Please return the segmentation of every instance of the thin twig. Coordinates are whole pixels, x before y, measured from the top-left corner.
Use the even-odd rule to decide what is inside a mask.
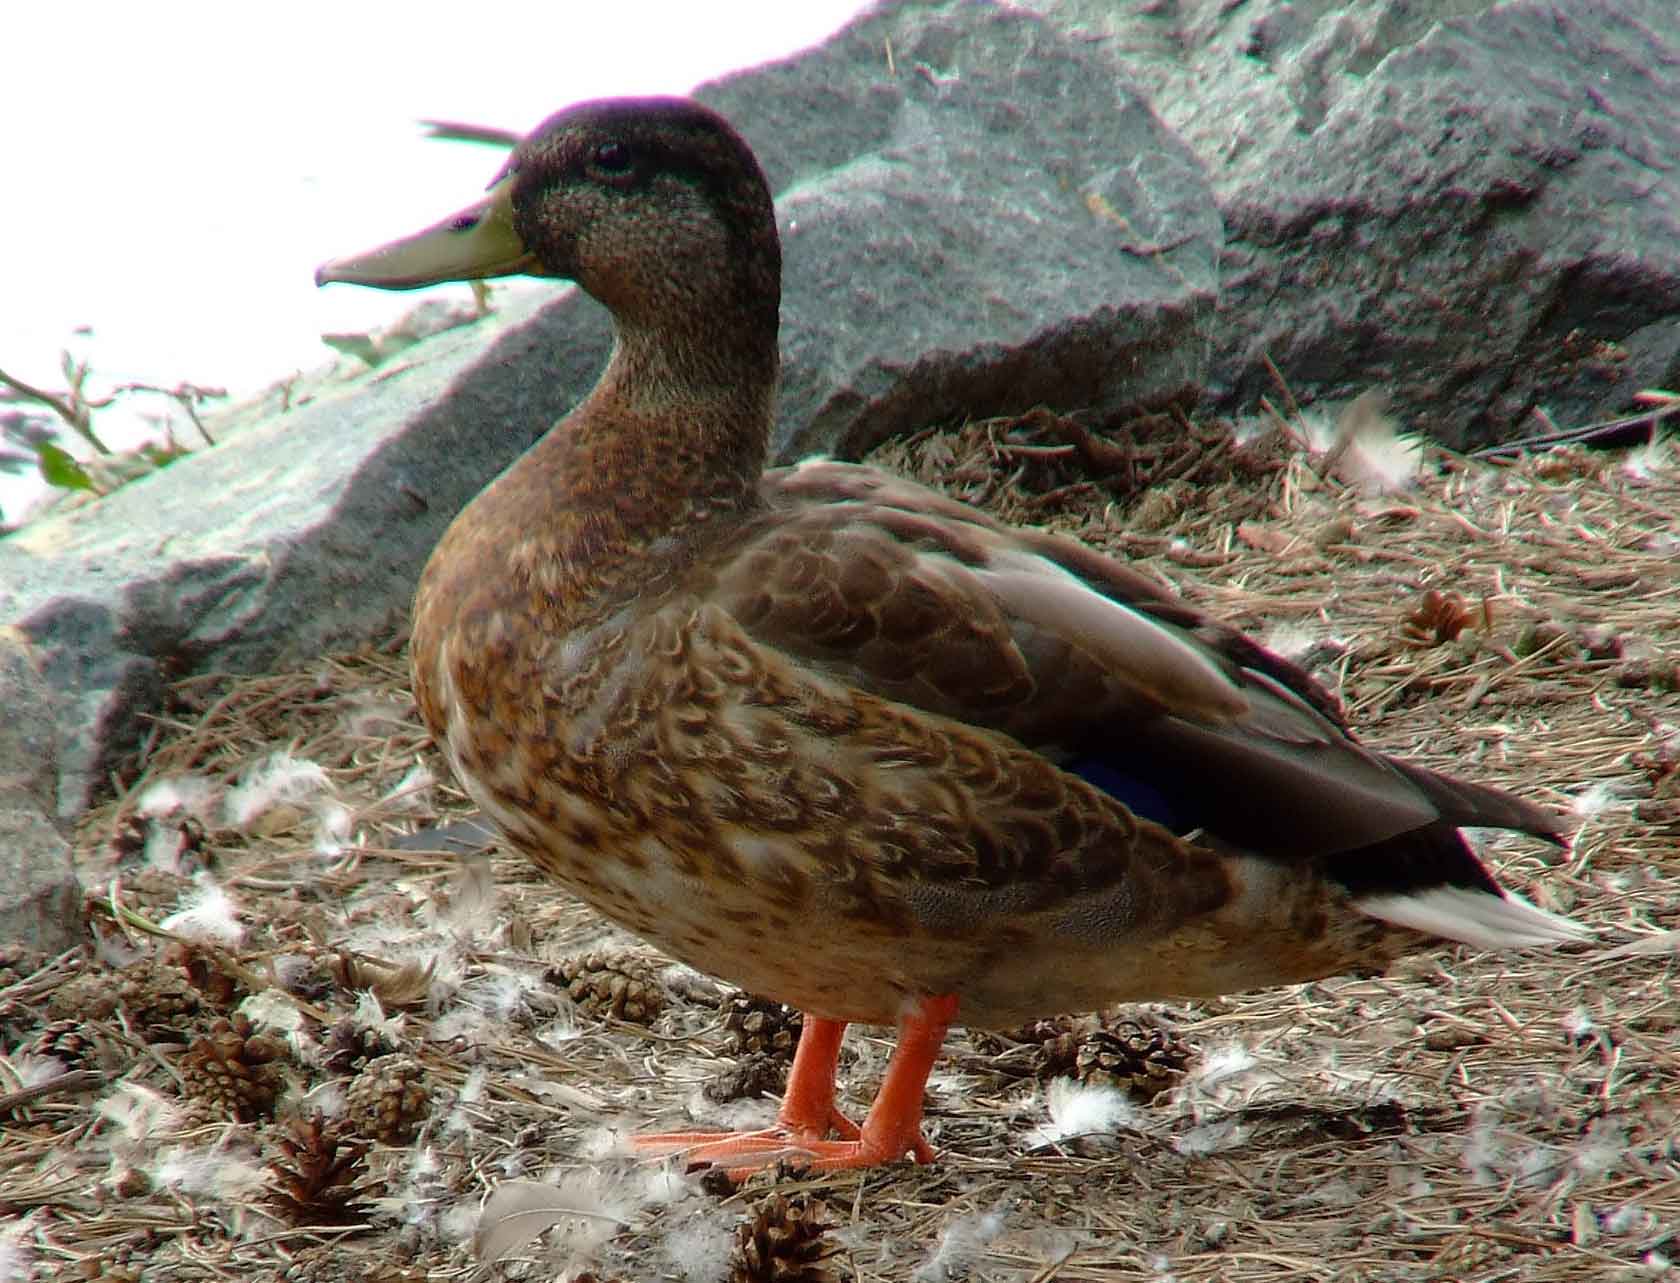
[[[105,1083],[105,1074],[90,1070],[77,1070],[64,1073],[42,1082],[23,1087],[0,1096],[0,1116],[5,1116],[15,1109],[43,1099],[97,1089]]]
[[[109,404],[108,400],[95,403],[86,401],[80,394],[80,381],[73,378],[68,398],[63,398],[27,383],[0,369],[0,382],[27,397],[47,407],[79,436],[100,454],[109,455],[113,452],[100,440],[92,428],[90,409]],[[83,378],[86,369],[83,365]]]
[[[1506,459],[1537,450],[1572,444],[1607,446],[1632,444],[1642,432],[1647,441],[1653,436],[1658,425],[1668,418],[1680,414],[1680,399],[1640,413],[1569,429],[1554,429],[1483,447],[1471,452],[1469,457],[1477,459]]]

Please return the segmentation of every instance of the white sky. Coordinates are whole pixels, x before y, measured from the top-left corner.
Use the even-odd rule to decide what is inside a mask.
[[[816,43],[864,6],[860,0],[478,0],[387,2],[302,0],[284,5],[69,0],[8,5],[0,64],[0,265],[0,368],[38,386],[60,389],[59,353],[66,344],[91,358],[97,379],[225,385],[237,398],[293,371],[331,360],[319,333],[370,328],[414,305],[416,296],[312,285],[317,262],[404,234],[474,199],[501,160],[494,149],[426,140],[414,121],[425,116],[526,130],[562,105],[601,95],[685,92],[700,81]],[[91,338],[72,338],[78,324],[93,327]]]

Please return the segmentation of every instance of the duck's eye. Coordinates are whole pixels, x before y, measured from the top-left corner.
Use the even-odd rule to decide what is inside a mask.
[[[635,157],[632,149],[622,142],[610,141],[597,145],[591,157],[591,168],[604,177],[610,179],[625,179],[633,173]]]

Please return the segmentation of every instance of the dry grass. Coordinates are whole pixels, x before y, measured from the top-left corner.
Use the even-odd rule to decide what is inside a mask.
[[[1679,462],[1565,451],[1494,466],[1433,454],[1418,485],[1400,495],[1361,497],[1276,436],[1238,447],[1221,425],[1138,424],[1131,447],[1043,414],[926,436],[884,448],[882,461],[1012,517],[1056,525],[1152,568],[1191,597],[1316,665],[1371,743],[1581,812],[1583,825],[1568,855],[1501,841],[1494,855],[1512,887],[1603,930],[1607,947],[1506,958],[1451,952],[1411,959],[1382,980],[1341,980],[1154,1010],[1153,1022],[1193,1049],[1187,1073],[1151,1104],[1067,1094],[1036,1079],[1032,1046],[958,1033],[930,1086],[929,1121],[939,1163],[816,1180],[766,1174],[724,1197],[612,1153],[613,1128],[768,1117],[772,1101],[712,1102],[737,1061],[713,981],[638,964],[638,949],[495,848],[462,858],[412,834],[467,815],[412,718],[399,649],[324,660],[310,672],[184,682],[125,797],[88,818],[80,833],[95,950],[0,971],[0,1213],[0,1277],[351,1280],[726,1276],[735,1224],[776,1187],[820,1195],[831,1222],[826,1270],[856,1279],[1180,1280],[1672,1278],[1680,1247],[1680,1019],[1671,931],[1680,927]],[[852,1108],[861,1111],[890,1045],[877,1031],[856,1030],[843,1069]],[[1046,1143],[1047,1098],[1060,1120],[1094,1107],[1104,1131]],[[502,1264],[476,1260],[473,1233],[516,1243]],[[553,1228],[539,1241],[508,1229],[536,1208]],[[222,905],[186,877],[195,870],[231,899]],[[593,949],[600,957],[563,975],[554,965]],[[147,930],[188,906],[164,937]]]

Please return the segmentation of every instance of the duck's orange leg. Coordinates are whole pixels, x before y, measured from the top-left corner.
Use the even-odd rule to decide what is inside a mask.
[[[648,1154],[668,1154],[733,1141],[762,1145],[772,1162],[775,1150],[793,1152],[806,1143],[824,1140],[832,1130],[847,1138],[857,1138],[860,1129],[837,1110],[834,1103],[837,1062],[846,1023],[805,1016],[776,1126],[755,1132],[675,1132],[633,1136],[630,1143],[637,1149]]]
[[[845,1024],[807,1016],[777,1126],[762,1131],[741,1133],[670,1133],[632,1138],[637,1149],[650,1153],[686,1152],[692,1166],[707,1165],[742,1172],[786,1159],[814,1169],[827,1170],[872,1166],[896,1161],[908,1153],[921,1163],[932,1162],[934,1153],[921,1134],[922,1101],[926,1080],[958,1007],[954,995],[920,1000],[900,1021],[899,1041],[876,1098],[861,1130],[834,1107],[836,1061]],[[826,1139],[831,1129],[842,1139]]]

